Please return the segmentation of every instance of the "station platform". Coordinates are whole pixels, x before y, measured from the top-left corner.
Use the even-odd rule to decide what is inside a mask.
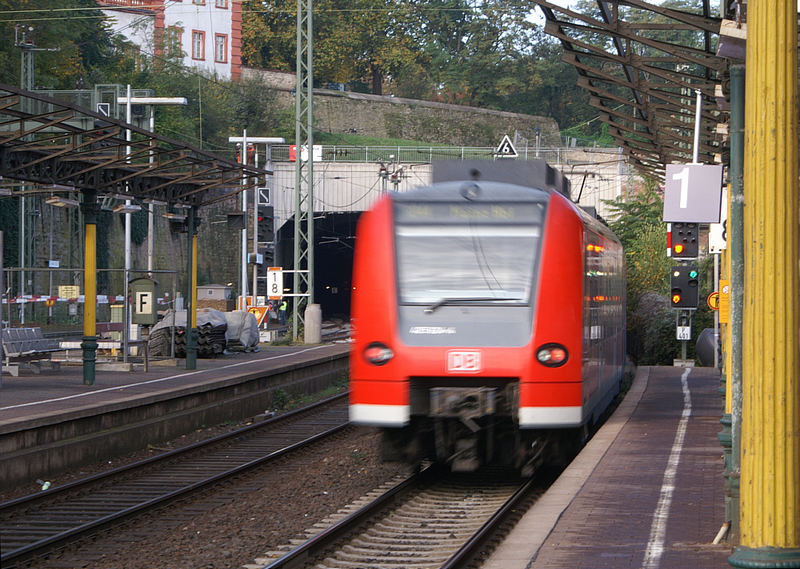
[[[733,545],[724,540],[718,546],[712,543],[725,521],[722,449],[717,439],[722,411],[718,371],[711,368],[640,367],[626,398],[557,481],[534,505],[484,563],[483,569],[683,569],[689,567],[726,569]],[[197,370],[188,371],[177,367],[151,366],[149,372],[98,372],[94,386],[83,385],[81,366],[63,366],[60,370],[39,375],[3,376],[0,388],[0,434],[38,424],[66,422],[75,417],[90,416],[104,409],[137,405],[149,400],[170,398],[183,391],[202,391],[220,383],[241,381],[243,377],[328,358],[343,358],[350,348],[346,342],[311,346],[267,346],[255,353],[237,353],[214,359],[197,359]]]
[[[720,375],[714,368],[640,367],[629,393],[615,412],[558,480],[525,515],[482,567],[486,569],[684,569],[688,568],[721,569],[730,567],[727,559],[732,553],[732,545],[724,540],[718,545],[713,543],[725,520],[723,451],[718,441],[723,402],[719,393]]]
[[[0,433],[24,422],[56,418],[66,420],[78,414],[91,413],[93,409],[145,399],[164,396],[189,389],[202,389],[207,386],[285,366],[295,365],[328,357],[338,357],[348,353],[349,345],[345,342],[304,346],[261,346],[257,352],[234,352],[215,358],[197,358],[196,370],[185,370],[183,360],[172,360],[151,363],[147,372],[137,369],[133,371],[97,371],[93,385],[84,385],[82,365],[61,365],[59,369],[43,371],[39,374],[21,374],[18,378],[4,373],[0,387]]]
[[[44,370],[39,374],[3,375],[0,387],[0,495],[40,479],[57,481],[62,474],[75,469],[156,445],[204,427],[239,421],[268,412],[278,398],[290,397],[324,389],[346,380],[349,344],[344,342],[313,345],[283,346],[263,345],[257,352],[232,352],[212,359],[198,358],[195,370],[186,370],[184,360],[167,360],[149,365],[148,371],[134,367],[135,371],[104,371],[98,366],[93,386],[83,384],[83,365],[61,365],[60,369]]]

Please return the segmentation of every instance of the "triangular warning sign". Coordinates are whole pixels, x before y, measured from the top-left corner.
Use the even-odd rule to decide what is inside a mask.
[[[268,307],[264,306],[251,306],[246,310],[251,313],[255,316],[257,325],[259,327],[261,326],[268,312]]]
[[[496,156],[503,158],[517,158],[518,154],[515,148],[508,135],[505,135],[501,142],[496,151]]]

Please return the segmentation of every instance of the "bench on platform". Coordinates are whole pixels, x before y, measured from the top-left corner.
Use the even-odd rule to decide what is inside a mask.
[[[35,373],[39,373],[41,364],[45,361],[54,368],[58,368],[58,362],[51,361],[51,354],[60,350],[59,342],[55,339],[45,338],[39,326],[31,328],[3,328],[2,333],[2,370],[9,373],[15,377],[19,375],[19,363],[27,363]]]
[[[117,352],[123,351],[124,343],[120,340],[113,340],[97,338],[97,351],[111,351],[117,358]],[[135,347],[143,350],[143,360],[145,373],[149,371],[149,348],[147,339],[140,339],[138,340],[128,340],[128,344],[129,348]],[[69,360],[71,351],[83,350],[81,341],[60,341],[59,344],[61,350],[65,352],[67,360]]]

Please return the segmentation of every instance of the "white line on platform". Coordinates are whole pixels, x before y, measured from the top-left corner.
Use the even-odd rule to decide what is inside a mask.
[[[691,395],[687,379],[692,368],[688,368],[682,373],[681,380],[684,403],[683,410],[664,474],[661,488],[659,501],[655,510],[649,540],[642,565],[642,569],[658,569],[664,551],[664,546],[667,522],[675,487],[675,480],[689,419],[691,415],[692,407]]]
[[[198,374],[210,371],[214,371],[229,368],[233,368],[254,363],[282,358],[300,354],[325,347],[325,345],[319,345],[294,352],[229,364],[217,368],[193,371],[136,383],[84,392],[72,395],[50,399],[3,407],[0,407],[0,411],[20,408],[62,401],[88,396],[100,393],[128,389],[133,387],[157,383]]]

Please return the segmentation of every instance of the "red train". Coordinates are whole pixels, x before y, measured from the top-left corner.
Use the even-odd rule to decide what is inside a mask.
[[[475,161],[434,163],[434,184],[409,192],[386,195],[359,220],[354,261],[352,306],[353,340],[350,356],[350,418],[353,423],[382,428],[385,459],[416,463],[427,459],[449,463],[454,470],[472,470],[484,464],[502,463],[524,470],[546,449],[557,458],[582,437],[618,392],[625,361],[625,295],[623,250],[612,231],[570,201],[568,180],[544,162],[505,162]]]

